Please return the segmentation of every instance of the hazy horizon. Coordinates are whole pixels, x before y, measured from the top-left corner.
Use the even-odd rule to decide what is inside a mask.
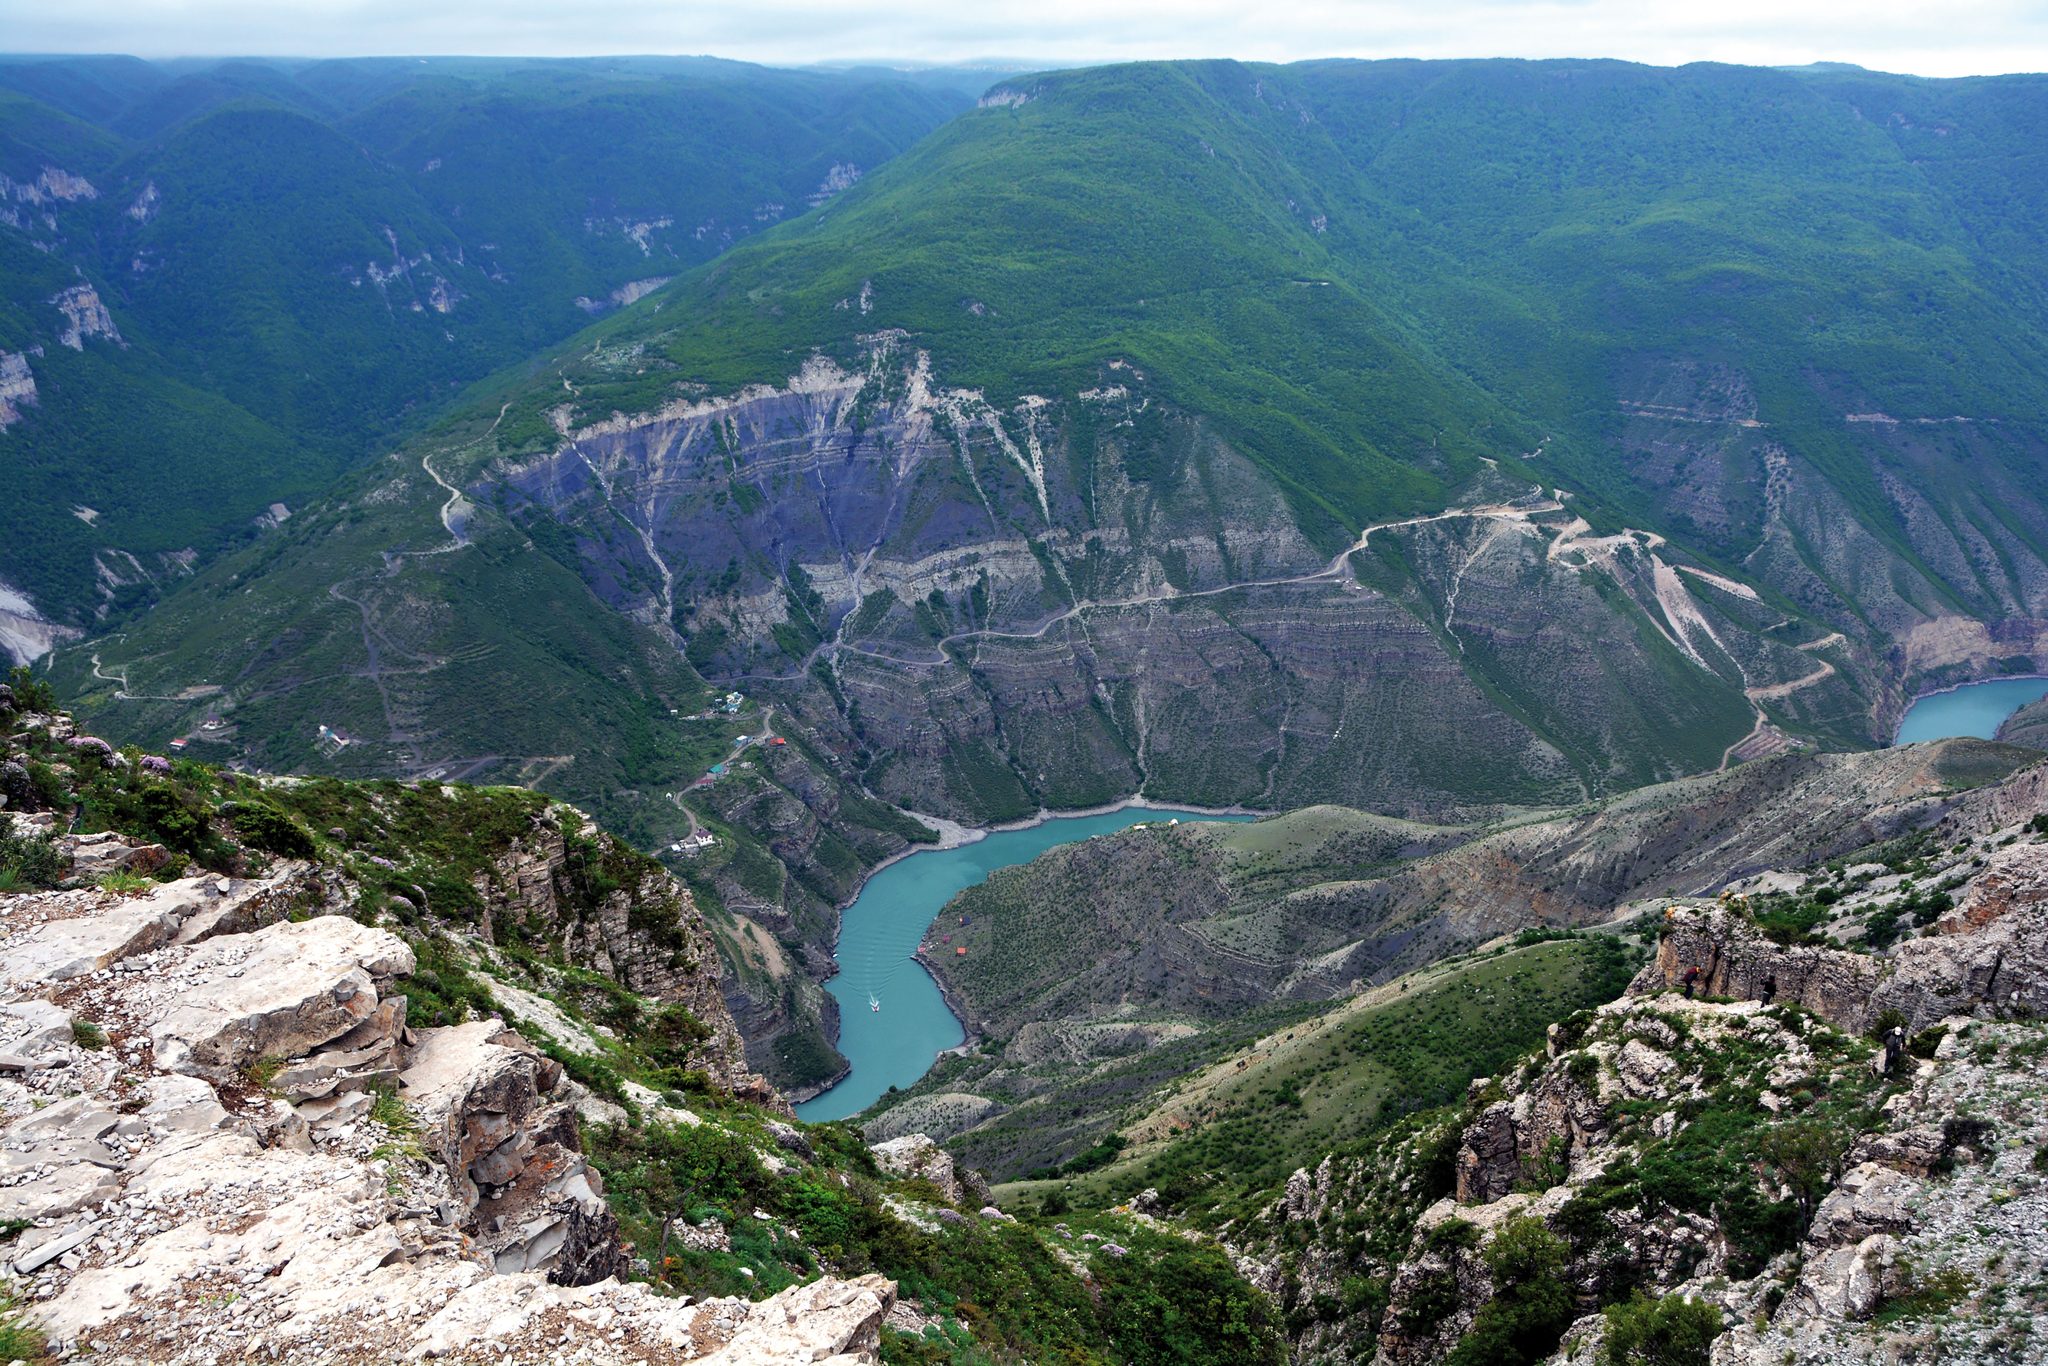
[[[485,8],[454,0],[308,0],[283,7],[246,0],[77,0],[57,11],[42,0],[0,0],[0,23],[16,56],[131,55],[153,60],[236,58],[291,60],[454,57],[544,59],[703,56],[785,67],[825,65],[1067,67],[1136,60],[1224,57],[1281,62],[1322,58],[1608,58],[1668,67],[1703,61],[1771,67],[1837,62],[1926,77],[2035,73],[2048,68],[2048,7],[1998,0],[1967,0],[1940,10],[1888,0],[1853,5],[1836,0],[1793,7],[1738,0],[1715,7],[1620,0],[1451,0],[1429,7],[1378,0],[1310,0],[1279,13],[1258,13],[1221,0],[992,0],[969,11],[933,0],[902,0],[889,6],[810,0],[699,4],[620,0],[568,7],[557,0],[510,0]]]

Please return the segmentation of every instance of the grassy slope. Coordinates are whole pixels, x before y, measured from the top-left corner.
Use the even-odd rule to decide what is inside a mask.
[[[1540,1044],[1549,1023],[1620,994],[1641,956],[1615,935],[1599,935],[1498,949],[1446,961],[1252,1039],[1127,1105],[1110,1128],[1124,1145],[1104,1162],[1097,1147],[1056,1174],[1033,1172],[1001,1189],[1005,1200],[1042,1199],[1056,1189],[1076,1204],[1107,1207],[1153,1186],[1172,1209],[1210,1225],[1245,1213],[1305,1161],[1368,1142],[1407,1116],[1460,1099],[1471,1078],[1490,1074]]]

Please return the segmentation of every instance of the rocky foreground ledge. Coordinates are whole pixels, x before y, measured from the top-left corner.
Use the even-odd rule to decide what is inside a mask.
[[[321,910],[309,870],[289,868],[255,879],[196,876],[127,896],[92,889],[0,896],[0,1218],[21,1229],[5,1253],[29,1315],[61,1350],[113,1362],[739,1362],[870,1361],[895,1289],[885,1278],[823,1279],[762,1301],[665,1299],[617,1278],[623,1259],[599,1179],[576,1149],[576,1085],[514,1031],[494,1019],[414,1031],[393,985],[416,965],[398,936]]]

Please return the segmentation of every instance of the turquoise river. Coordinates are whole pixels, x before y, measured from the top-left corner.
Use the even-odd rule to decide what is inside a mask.
[[[835,957],[840,973],[826,985],[842,1010],[839,1048],[852,1066],[845,1079],[796,1109],[799,1116],[810,1123],[840,1119],[860,1112],[892,1087],[907,1087],[926,1074],[940,1052],[963,1043],[964,1033],[925,968],[911,957],[927,928],[952,897],[1001,868],[1026,863],[1052,847],[1150,822],[1251,819],[1153,807],[1127,807],[1106,813],[1051,818],[1027,827],[989,832],[983,839],[953,849],[917,851],[871,875],[844,913]]]
[[[1969,684],[1947,691],[1917,697],[1904,716],[1895,742],[1900,744],[1954,737],[1993,738],[1999,726],[2017,709],[2048,694],[2048,678],[2009,678]]]

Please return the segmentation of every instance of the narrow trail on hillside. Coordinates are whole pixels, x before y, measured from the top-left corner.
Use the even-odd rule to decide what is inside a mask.
[[[120,673],[112,674],[103,671],[100,654],[96,651],[90,655],[91,670],[95,678],[117,684],[114,700],[157,701],[179,702],[192,701],[219,693],[221,689],[215,685],[199,685],[176,695],[160,695],[135,693],[128,690],[127,666],[121,666]]]
[[[1761,737],[1773,727],[1760,702],[1767,700],[1778,700],[1823,682],[1837,673],[1836,667],[1829,661],[1821,660],[1815,671],[1796,680],[1758,687],[1745,687],[1745,695],[1752,705],[1755,715],[1755,722],[1751,730],[1724,750],[1716,771],[1726,771],[1739,751]],[[1846,643],[1846,637],[1841,632],[1833,632],[1822,638],[1795,646],[1798,650],[1810,652]]]
[[[449,495],[438,510],[439,521],[451,540],[447,545],[421,550],[384,552],[386,575],[395,573],[404,560],[451,553],[468,547],[471,543],[466,531],[466,519],[461,512],[470,505],[461,489],[444,478],[431,464],[433,452],[423,452],[421,458],[421,467],[431,480]],[[477,450],[494,436],[511,405],[507,400],[484,433],[456,450],[459,455]]]
[[[1561,511],[1563,504],[1548,499],[1526,504],[1504,504],[1452,509],[1439,513],[1373,524],[1363,529],[1357,539],[1320,568],[1296,574],[1237,581],[1208,588],[1188,590],[1167,588],[1123,598],[1080,601],[1051,615],[1030,628],[1017,630],[971,628],[939,638],[928,657],[905,656],[835,641],[823,643],[807,654],[799,667],[792,672],[732,675],[732,681],[759,682],[791,682],[803,679],[819,656],[846,653],[905,667],[933,668],[955,663],[952,647],[969,641],[998,640],[1034,641],[1043,639],[1055,627],[1093,612],[1136,609],[1213,597],[1254,589],[1342,580],[1350,557],[1367,549],[1374,533],[1459,519],[1488,519],[1507,523],[1528,521],[1531,517]]]

